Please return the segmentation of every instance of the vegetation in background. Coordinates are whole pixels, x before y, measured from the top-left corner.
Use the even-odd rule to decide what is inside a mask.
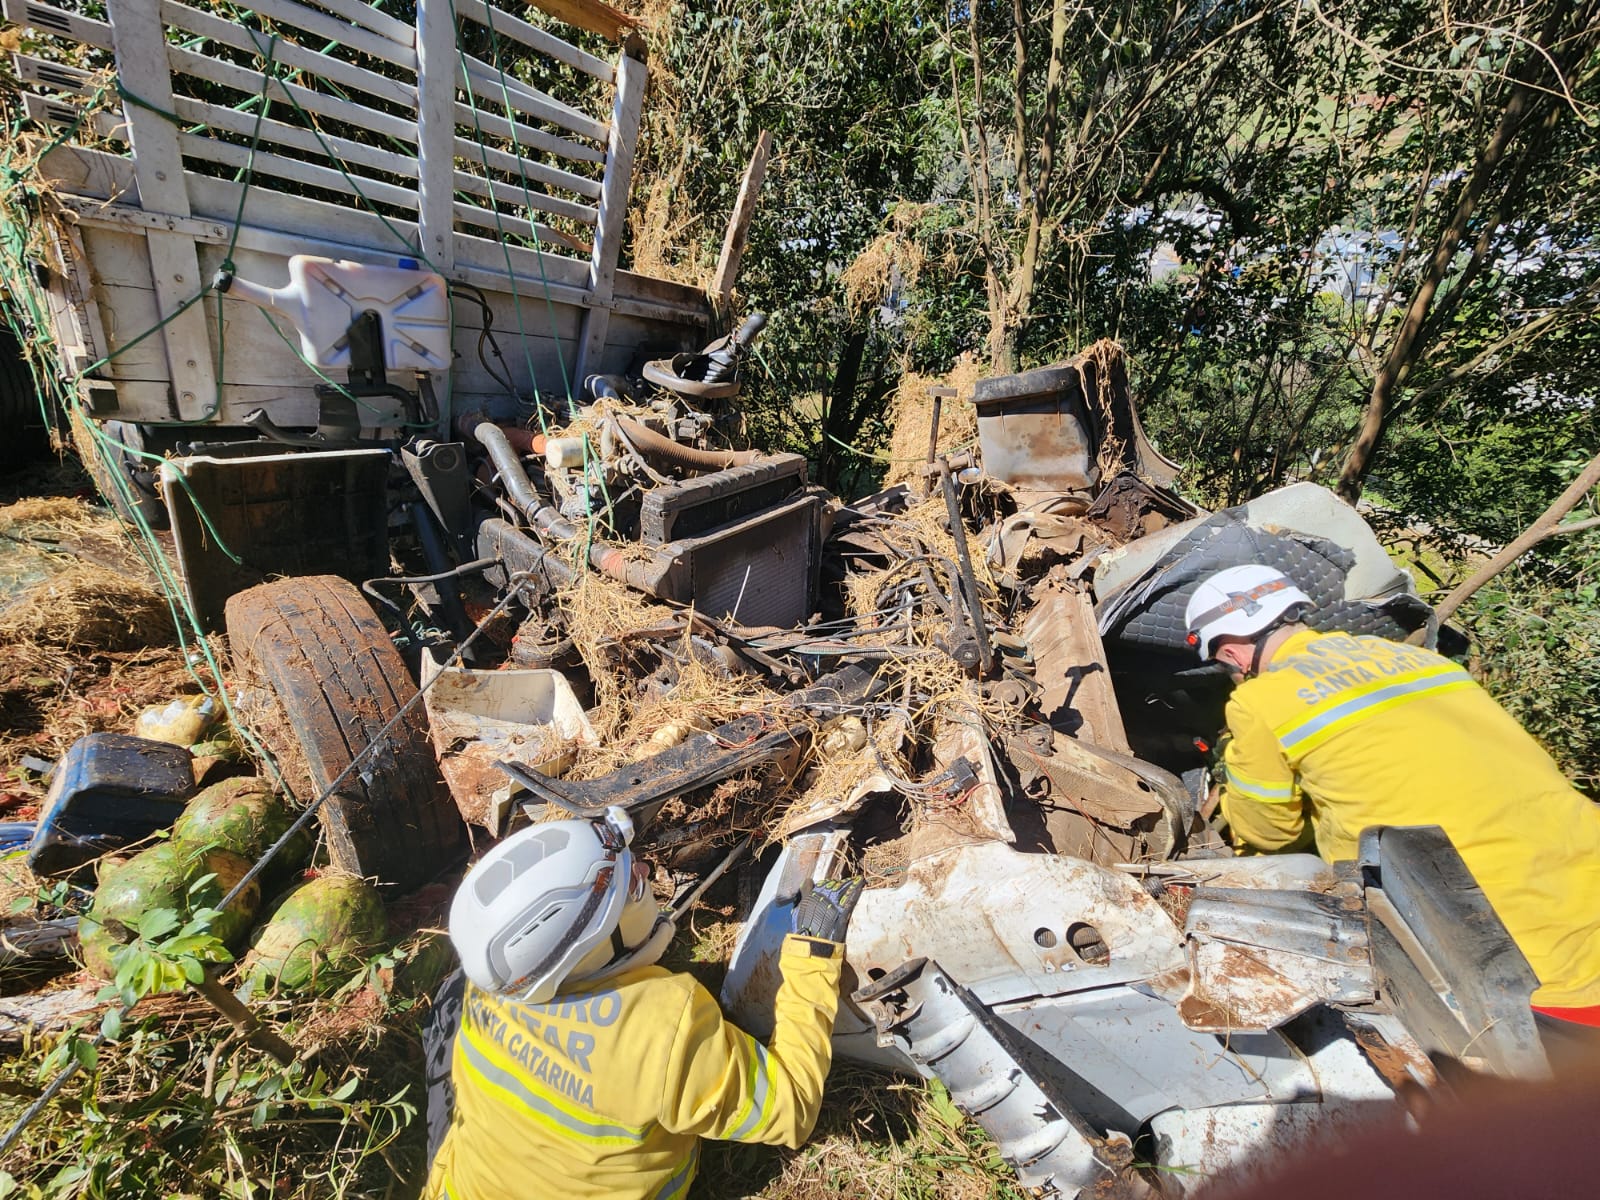
[[[1243,8],[1127,0],[1108,6],[914,0],[652,0],[649,39],[654,80],[630,232],[632,266],[699,283],[709,276],[745,162],[761,128],[775,143],[740,282],[741,306],[774,314],[745,394],[752,439],[808,454],[822,483],[860,492],[876,481],[892,395],[907,372],[942,373],[964,352],[999,370],[1040,366],[1107,335],[1126,345],[1147,426],[1166,453],[1188,465],[1182,486],[1207,505],[1232,504],[1299,477],[1360,490],[1446,584],[1481,547],[1506,543],[1600,447],[1600,174],[1592,153],[1600,101],[1600,3],[1590,0],[1263,3]],[[340,996],[280,1011],[282,1033],[316,1048],[307,1064],[280,1070],[241,1046],[193,1000],[153,997],[97,1052],[83,1037],[59,1041],[50,1063],[81,1055],[86,1069],[7,1171],[0,1196],[268,1195],[279,1178],[303,1195],[414,1195],[421,1161],[413,1006],[390,989],[397,962],[382,962]],[[1009,1173],[940,1091],[841,1072],[818,1140],[793,1155],[708,1146],[699,1195],[1015,1195]],[[1600,788],[1600,532],[1552,540],[1462,610],[1480,676],[1586,788]],[[0,1115],[15,1116],[45,1080],[29,1046],[0,1068]]]
[[[1600,113],[1600,6],[1594,1],[1408,0],[1393,6],[1276,0],[1244,10],[1127,0],[1109,9],[994,2],[959,8],[912,0],[828,8],[715,0],[658,9],[656,67],[670,77],[670,119],[652,127],[641,179],[673,200],[646,208],[653,255],[698,279],[709,273],[746,157],[761,127],[774,131],[774,153],[740,284],[744,305],[776,313],[748,401],[753,436],[810,454],[823,482],[868,488],[879,475],[888,400],[904,372],[943,373],[964,352],[1001,371],[1057,361],[1103,335],[1124,343],[1148,430],[1187,469],[1180,486],[1205,505],[1232,505],[1296,478],[1372,492],[1378,524],[1423,542],[1447,585],[1473,552],[1508,541],[1599,447],[1600,176],[1587,153]],[[1541,548],[1540,562],[1503,581],[1519,612],[1567,605],[1578,629],[1593,609],[1577,585],[1593,532]],[[1578,778],[1593,779],[1600,763],[1560,728],[1567,718],[1550,707],[1521,712]],[[1479,657],[1493,686],[1519,673],[1498,671],[1498,646],[1483,643]],[[1600,702],[1600,680],[1586,672],[1565,686]],[[1462,613],[1474,624],[1487,596]]]

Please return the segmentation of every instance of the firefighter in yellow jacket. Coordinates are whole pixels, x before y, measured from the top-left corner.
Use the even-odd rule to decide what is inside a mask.
[[[1220,572],[1201,582],[1185,611],[1190,643],[1206,658],[1224,662],[1239,682],[1228,704],[1222,811],[1241,850],[1298,850],[1314,840],[1316,852],[1329,862],[1355,858],[1360,833],[1370,826],[1441,825],[1541,981],[1532,1001],[1537,1012],[1587,1025],[1600,1025],[1600,809],[1573,788],[1549,754],[1457,664],[1431,651],[1370,636],[1314,632],[1297,620],[1311,600],[1285,576],[1265,566],[1247,565]]]
[[[692,978],[654,965],[674,933],[672,922],[650,898],[645,873],[628,848],[633,829],[623,810],[612,808],[603,822],[561,821],[527,829],[497,845],[464,879],[451,906],[449,929],[468,981],[453,1057],[454,1112],[429,1176],[427,1200],[674,1198],[684,1196],[695,1173],[701,1137],[797,1147],[811,1134],[830,1063],[846,924],[860,891],[860,881],[819,883],[794,908],[794,929],[782,946],[773,1036],[765,1046],[726,1021],[712,996]]]

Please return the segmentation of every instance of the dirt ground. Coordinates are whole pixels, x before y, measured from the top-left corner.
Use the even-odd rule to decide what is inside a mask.
[[[0,479],[0,821],[34,820],[44,789],[38,764],[53,762],[83,735],[100,731],[131,732],[141,709],[200,691],[200,679],[179,646],[167,605],[114,515],[98,501],[86,476],[70,456]]]

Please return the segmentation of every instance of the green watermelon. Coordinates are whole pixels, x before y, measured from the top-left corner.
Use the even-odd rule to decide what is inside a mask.
[[[252,863],[290,827],[296,814],[264,778],[244,777],[223,780],[203,790],[189,802],[173,828],[172,839],[177,845],[194,848],[214,847],[226,850]],[[266,871],[273,880],[284,881],[305,865],[314,844],[315,835],[311,828],[302,829],[274,858]]]
[[[329,874],[302,883],[286,895],[269,919],[256,932],[244,964],[245,976],[257,990],[274,988],[292,992],[345,979],[381,948],[388,928],[384,909],[374,889],[357,877]]]
[[[220,849],[198,850],[164,841],[104,873],[90,909],[79,926],[85,964],[95,975],[108,980],[116,976],[110,952],[122,939],[111,926],[113,922],[132,927],[144,913],[161,908],[172,908],[182,915],[192,908],[214,906],[248,872],[249,864],[239,856]],[[254,881],[217,920],[212,930],[223,942],[236,946],[255,918],[260,902],[260,887]],[[208,873],[216,877],[197,895],[189,897],[190,885]]]

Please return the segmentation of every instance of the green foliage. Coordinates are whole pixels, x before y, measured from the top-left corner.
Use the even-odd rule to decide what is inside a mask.
[[[394,1150],[415,1116],[410,1082],[383,1081],[376,1070],[340,1069],[300,1060],[285,1068],[242,1051],[220,1030],[195,1029],[195,1014],[188,1014],[189,1031],[176,1030],[163,1018],[146,1017],[116,1043],[97,1048],[79,1034],[68,1034],[36,1067],[16,1061],[0,1066],[5,1121],[15,1118],[16,1096],[48,1078],[70,1057],[84,1066],[62,1101],[47,1110],[0,1174],[0,1197],[27,1200],[165,1198],[178,1194],[252,1198],[365,1194],[398,1169]]]
[[[1479,666],[1485,687],[1547,747],[1577,784],[1592,795],[1600,795],[1600,537],[1586,533],[1573,535],[1577,543],[1508,570],[1475,595],[1459,616],[1481,649]]]

